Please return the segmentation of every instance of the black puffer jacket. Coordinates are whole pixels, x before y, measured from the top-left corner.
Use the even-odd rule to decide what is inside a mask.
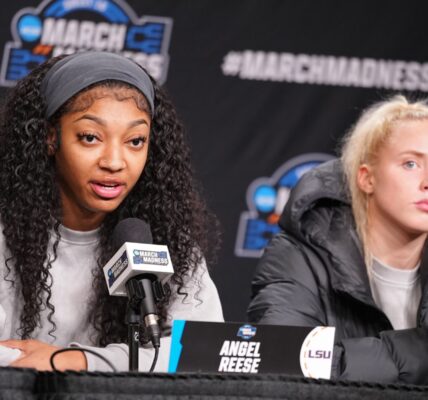
[[[428,258],[426,253],[421,268],[422,297],[417,316],[418,328],[394,331],[386,315],[376,306],[372,297],[365,265],[363,260],[360,241],[357,236],[339,160],[333,160],[305,173],[292,193],[280,221],[283,231],[274,237],[264,254],[256,270],[252,288],[252,298],[248,311],[249,321],[261,323],[306,326],[336,326],[336,340],[332,374],[333,378],[383,382],[428,383],[428,275]]]

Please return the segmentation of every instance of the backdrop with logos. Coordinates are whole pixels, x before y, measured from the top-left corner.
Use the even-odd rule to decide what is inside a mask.
[[[0,44],[1,48],[0,95],[36,65],[56,54],[88,49],[119,52],[141,63],[169,92],[186,126],[191,144],[194,166],[210,206],[220,219],[223,232],[223,242],[218,261],[211,272],[219,290],[227,320],[246,321],[245,311],[250,298],[250,282],[256,264],[269,239],[278,229],[276,223],[291,189],[305,171],[335,155],[340,139],[367,105],[399,92],[415,99],[428,95],[428,58],[426,13],[428,6],[419,1],[368,1],[348,2],[327,0],[322,2],[283,0],[127,0],[16,0],[3,4],[0,19]]]

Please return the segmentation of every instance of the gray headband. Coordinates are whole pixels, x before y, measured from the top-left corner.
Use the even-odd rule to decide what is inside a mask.
[[[152,114],[154,111],[154,91],[153,86],[149,77],[142,68],[132,61],[117,54],[104,52],[85,51],[76,53],[68,56],[54,64],[44,78],[41,87],[41,92],[44,97],[47,104],[46,117],[50,118],[66,101],[79,92],[92,84],[106,80],[116,80],[128,83],[141,91],[148,101]]]

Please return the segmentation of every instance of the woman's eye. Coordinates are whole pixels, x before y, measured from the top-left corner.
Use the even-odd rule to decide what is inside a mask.
[[[146,138],[144,137],[139,137],[137,138],[132,139],[128,142],[130,143],[132,147],[142,147],[146,141]]]
[[[407,161],[404,163],[404,167],[407,169],[415,169],[417,167],[417,163],[414,161]]]
[[[96,138],[94,135],[87,135],[86,137],[86,141],[89,142],[94,142]]]
[[[96,143],[94,142],[98,139],[96,135],[95,134],[85,133],[79,133],[78,136],[79,140],[85,143],[91,143],[89,144]]]

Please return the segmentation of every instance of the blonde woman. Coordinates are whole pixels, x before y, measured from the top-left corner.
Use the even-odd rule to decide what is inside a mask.
[[[271,324],[310,326],[336,326],[336,340],[332,374],[333,378],[386,382],[428,383],[428,256],[424,252],[428,229],[428,104],[424,102],[409,102],[404,96],[398,96],[376,104],[365,111],[344,142],[341,159],[326,163],[304,175],[293,192],[280,220],[282,231],[272,241],[258,265],[253,282],[253,293],[248,312],[250,321]]]

